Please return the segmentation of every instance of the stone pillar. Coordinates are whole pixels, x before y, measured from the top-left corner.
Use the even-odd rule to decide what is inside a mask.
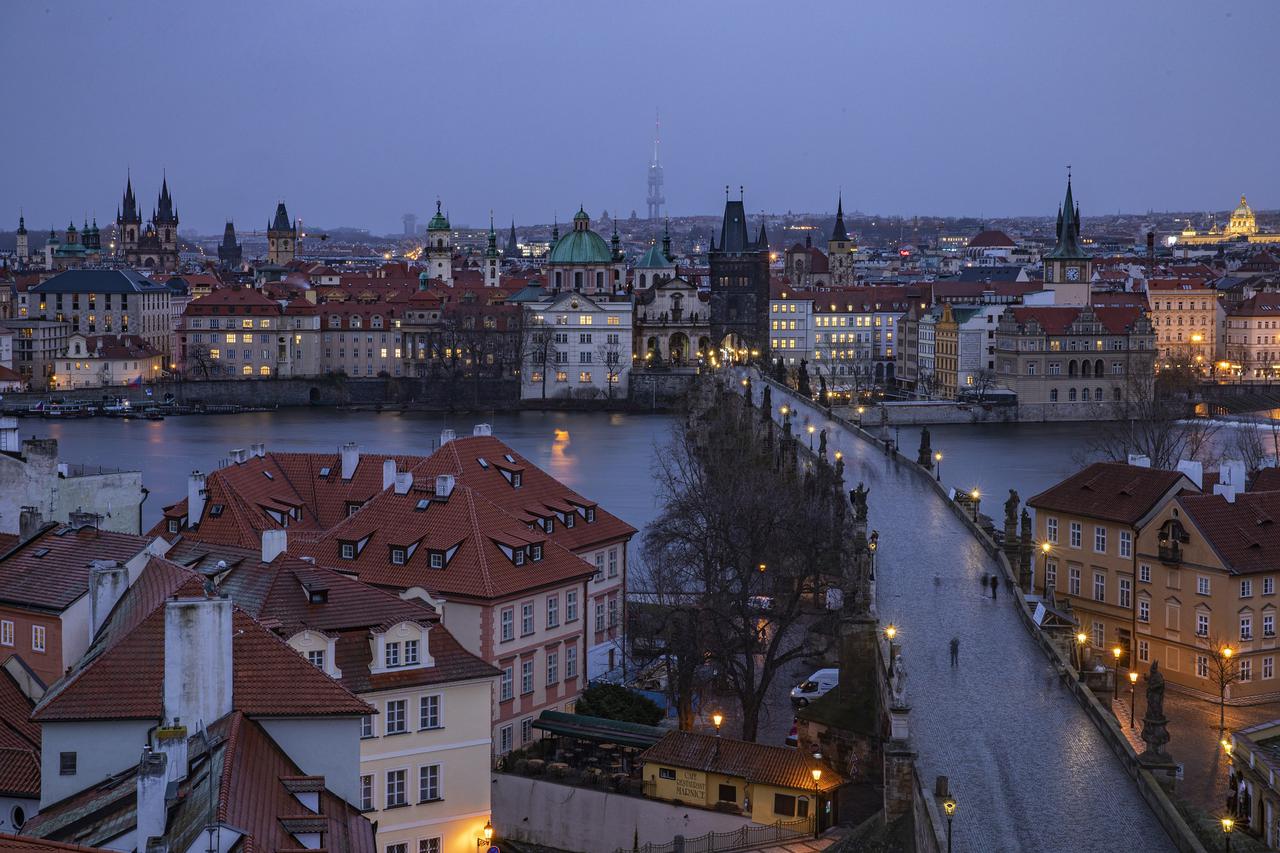
[[[1032,562],[1035,558],[1035,551],[1033,547],[1029,511],[1024,507],[1021,512],[1020,523],[1020,537],[1019,560],[1017,567],[1019,582],[1022,589],[1029,593],[1035,592],[1029,588],[1031,583],[1032,571]]]
[[[883,748],[884,766],[883,778],[884,784],[883,805],[886,822],[891,822],[913,810],[914,796],[914,763],[917,753],[904,741],[892,740]]]

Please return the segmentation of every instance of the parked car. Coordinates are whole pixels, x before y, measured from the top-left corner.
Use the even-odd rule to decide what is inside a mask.
[[[835,668],[824,668],[816,671],[807,679],[791,690],[790,696],[793,705],[797,707],[807,706],[810,702],[824,695],[838,685],[839,675],[839,670]]]

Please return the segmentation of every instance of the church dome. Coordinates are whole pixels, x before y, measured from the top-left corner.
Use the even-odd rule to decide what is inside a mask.
[[[549,264],[610,264],[613,260],[613,255],[606,241],[598,234],[589,228],[590,218],[581,208],[573,218],[573,229],[559,239],[551,250],[548,259]]]
[[[437,199],[437,209],[435,214],[428,223],[427,228],[428,231],[445,231],[452,230],[448,218],[442,213],[441,206],[441,202]]]
[[[1240,198],[1240,204],[1234,211],[1232,216],[1253,216],[1253,212],[1251,208],[1247,203],[1246,196],[1242,194]]]
[[[654,243],[649,248],[636,265],[636,268],[643,269],[660,269],[672,267],[674,265],[664,254],[658,245]]]

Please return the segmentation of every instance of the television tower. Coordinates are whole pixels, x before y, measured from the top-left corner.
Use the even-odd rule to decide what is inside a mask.
[[[648,169],[647,213],[649,221],[658,221],[662,215],[662,207],[665,203],[663,192],[664,179],[662,166],[660,162],[660,118],[655,112],[655,134],[653,146],[653,154]]]

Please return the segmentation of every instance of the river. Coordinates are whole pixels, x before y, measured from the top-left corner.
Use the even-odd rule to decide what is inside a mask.
[[[194,469],[210,471],[228,456],[228,450],[263,441],[269,450],[334,451],[346,441],[356,441],[367,451],[426,454],[433,450],[443,426],[467,435],[476,421],[491,421],[495,434],[545,470],[642,530],[657,514],[651,474],[653,452],[666,440],[674,421],[670,416],[573,412],[526,412],[485,416],[442,416],[437,414],[350,412],[331,410],[283,409],[273,412],[210,416],[179,416],[160,421],[90,419],[61,421],[20,420],[21,434],[57,437],[62,461],[140,470],[151,494],[143,510],[147,526],[160,518],[162,506],[184,497],[188,472]],[[979,488],[987,514],[999,515],[1009,488],[1017,489],[1023,501],[1078,469],[1096,427],[1089,424],[946,425],[931,427],[933,449],[943,452],[942,480],[956,488]],[[902,428],[900,438],[904,451],[913,456],[919,444],[919,428]]]

